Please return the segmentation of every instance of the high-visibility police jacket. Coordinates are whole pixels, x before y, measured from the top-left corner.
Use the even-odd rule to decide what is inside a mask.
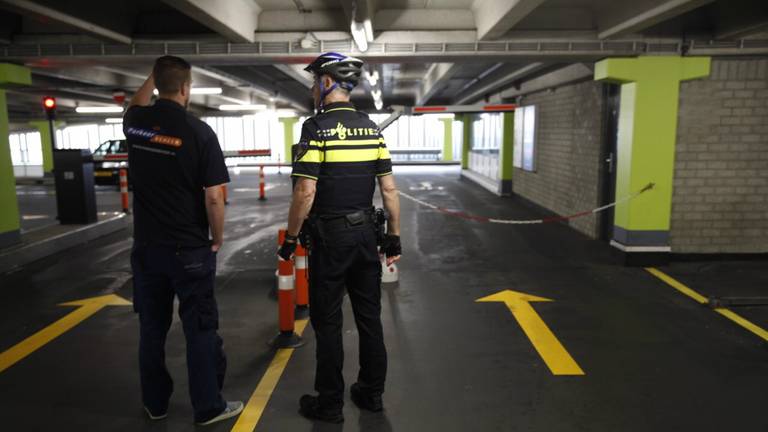
[[[318,115],[307,120],[303,125],[299,144],[295,147],[292,176],[309,178],[317,181],[316,195],[311,213],[321,215],[342,215],[371,208],[375,188],[376,178],[392,174],[391,158],[383,137],[376,124],[364,113],[357,111],[350,102],[339,102],[327,105]]]

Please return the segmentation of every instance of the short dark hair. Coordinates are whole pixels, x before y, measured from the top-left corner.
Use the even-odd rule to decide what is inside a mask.
[[[185,83],[191,80],[191,65],[182,58],[174,56],[164,56],[156,59],[153,69],[153,74],[155,86],[160,94],[174,94],[180,91]]]

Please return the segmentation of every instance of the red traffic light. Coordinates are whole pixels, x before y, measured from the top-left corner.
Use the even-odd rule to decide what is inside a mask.
[[[56,108],[56,102],[55,98],[51,97],[45,97],[43,100],[43,105],[46,110],[51,110]]]

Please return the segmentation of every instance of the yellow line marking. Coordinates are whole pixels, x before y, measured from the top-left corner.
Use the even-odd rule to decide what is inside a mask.
[[[708,299],[665,273],[655,268],[646,268],[647,271],[679,291],[698,302],[702,304],[708,304]],[[726,308],[715,308],[714,311],[718,313],[751,332],[768,342],[768,331],[758,326],[736,313]]]
[[[53,340],[66,332],[107,306],[128,306],[132,304],[125,299],[113,294],[72,302],[64,303],[59,306],[80,306],[79,308],[21,342],[4,352],[0,354],[0,372],[4,371]]]
[[[238,420],[231,430],[233,432],[250,432],[254,431],[279,380],[289,361],[294,351],[293,347],[278,350],[269,366],[238,419]],[[305,320],[296,321],[295,326],[295,333],[301,336],[309,320]]]
[[[539,354],[547,365],[553,375],[585,375],[585,373],[568,352],[533,308],[529,302],[551,302],[552,300],[509,290],[505,290],[496,294],[476,300],[478,302],[501,302],[505,303]]]

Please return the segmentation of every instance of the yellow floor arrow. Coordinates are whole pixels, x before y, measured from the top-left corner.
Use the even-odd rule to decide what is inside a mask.
[[[555,336],[529,303],[532,302],[551,302],[552,300],[509,290],[505,290],[493,295],[476,300],[478,302],[501,302],[505,303],[535,348],[554,375],[586,375]]]
[[[79,308],[54,323],[43,329],[6,351],[0,354],[0,372],[2,372],[59,336],[65,333],[80,323],[96,313],[106,306],[130,306],[131,302],[113,294],[60,304],[60,306],[79,306]]]

